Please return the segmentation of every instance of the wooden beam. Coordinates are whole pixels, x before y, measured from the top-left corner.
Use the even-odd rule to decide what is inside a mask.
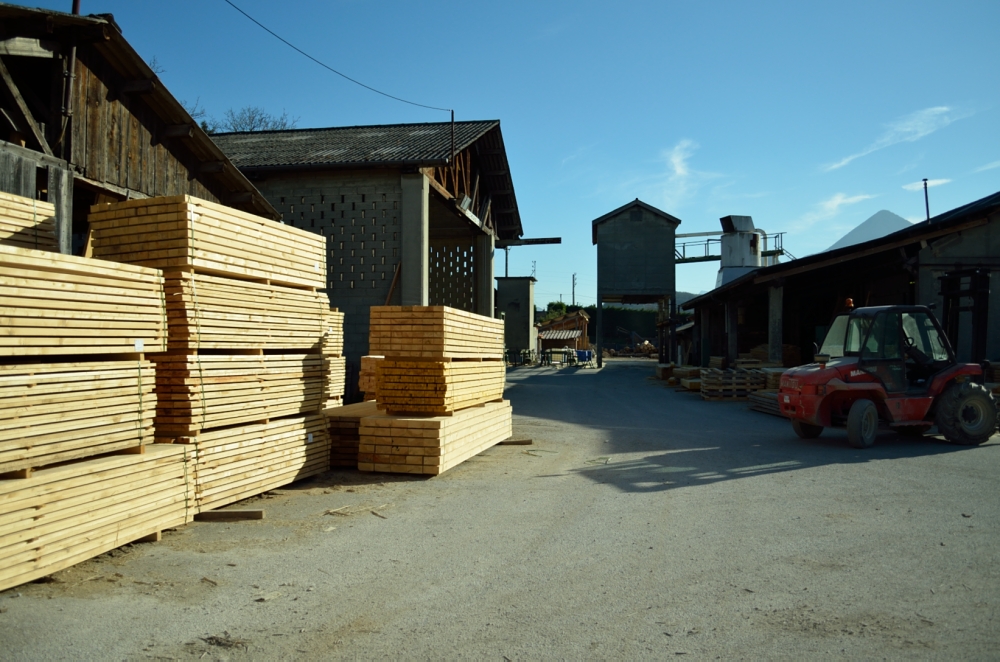
[[[40,39],[27,37],[14,37],[0,40],[0,56],[5,55],[24,57],[47,58],[49,59],[59,57],[59,47],[55,42],[49,41],[44,41]]]
[[[139,80],[135,80],[124,83],[120,91],[125,94],[145,94],[152,93],[157,87],[156,81],[152,79],[143,79]]]
[[[197,170],[200,173],[219,173],[225,171],[227,166],[226,161],[206,161],[208,162],[203,162],[198,165]]]
[[[17,110],[20,114],[25,127],[47,156],[53,156],[53,153],[46,140],[43,132],[33,117],[10,74],[10,73],[0,57],[0,76],[7,90],[8,95],[13,99]]]
[[[68,162],[53,156],[46,155],[36,150],[21,146],[4,140],[0,140],[0,152],[4,151],[8,151],[24,158],[35,160],[39,165],[54,166],[66,169],[69,168]]]
[[[167,138],[189,138],[194,136],[194,126],[190,124],[179,124],[177,125],[170,125],[166,127],[162,133],[162,137]]]
[[[194,515],[194,521],[211,522],[224,522],[254,520],[263,520],[266,512],[262,509],[246,510],[217,510],[201,512]]]
[[[451,194],[448,190],[433,178],[429,177],[428,176],[428,180],[432,188],[440,194],[447,200],[452,200],[455,196]]]

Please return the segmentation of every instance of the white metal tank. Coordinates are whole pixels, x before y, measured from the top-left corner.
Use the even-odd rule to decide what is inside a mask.
[[[761,267],[761,255],[760,236],[755,230],[751,216],[744,216],[730,215],[720,219],[723,231],[721,239],[721,264],[717,277],[716,287],[719,287],[745,274]]]

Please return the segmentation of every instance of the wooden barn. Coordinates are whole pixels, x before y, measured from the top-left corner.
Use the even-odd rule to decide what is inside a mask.
[[[277,220],[277,213],[211,140],[124,37],[110,14],[86,16],[0,4],[0,191],[54,203],[56,211],[56,233],[60,252],[81,254],[86,251],[87,210],[94,203],[149,197],[188,194]]]

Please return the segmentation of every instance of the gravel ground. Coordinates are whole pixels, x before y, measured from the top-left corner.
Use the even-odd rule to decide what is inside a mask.
[[[515,408],[515,434],[533,439],[532,446],[498,446],[433,480],[337,471],[242,504],[267,509],[263,522],[195,523],[164,534],[163,541],[126,547],[34,583],[0,593],[0,659],[288,659],[379,658],[435,659],[780,658],[997,659],[1000,649],[998,540],[1000,509],[995,489],[1000,460],[1000,437],[973,449],[882,433],[872,450],[851,449],[842,431],[826,431],[818,440],[800,441],[784,419],[749,411],[743,403],[703,402],[694,394],[676,392],[651,378],[653,363],[640,360],[609,360],[603,370],[522,368],[509,372],[507,394]]]

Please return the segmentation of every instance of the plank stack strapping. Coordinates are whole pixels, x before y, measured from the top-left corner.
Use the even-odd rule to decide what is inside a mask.
[[[124,449],[137,448],[153,443],[153,418],[156,408],[155,382],[152,363],[144,360],[110,361],[0,365],[0,473],[23,470]]]
[[[343,399],[346,387],[346,359],[343,355],[343,328],[344,314],[332,308],[327,314],[321,348],[323,359],[324,378],[323,409],[339,406],[343,404]]]
[[[379,413],[376,403],[372,401],[367,401],[328,409],[324,411],[327,423],[331,446],[330,455],[330,467],[346,467],[357,468],[360,439],[360,423],[362,419]]]
[[[44,356],[152,352],[165,350],[167,338],[164,310],[164,285],[161,273],[154,269],[0,245],[0,329],[0,356]]]
[[[388,358],[444,360],[457,359],[480,359],[503,360],[504,330],[503,321],[444,306],[384,306],[371,308],[369,344],[369,352],[374,355],[382,355]]]
[[[379,414],[362,418],[360,422],[361,441],[358,468],[364,471],[438,475],[477,454],[510,437],[512,433],[511,407],[507,400],[461,410],[450,416],[424,417],[407,417]]]
[[[94,205],[89,216],[94,257],[159,268],[168,271],[183,268],[241,279],[258,279],[290,286],[324,289],[326,281],[325,237],[221,205],[189,196],[172,196]]]
[[[30,478],[0,480],[0,590],[37,579],[130,542],[189,521],[193,513],[189,503],[189,487],[186,477],[188,448],[153,443],[143,454],[115,455],[71,462],[36,471]]]
[[[330,463],[330,443],[322,414],[313,414],[283,418],[261,423],[204,431],[186,440],[186,446],[194,448],[195,507],[198,512],[214,509],[328,470]]]
[[[766,385],[766,379],[765,374],[757,370],[719,370],[710,368],[701,370],[700,383],[701,397],[706,400],[745,400],[749,393],[764,389]]]
[[[362,356],[360,361],[359,382],[359,389],[364,395],[364,400],[375,400],[376,396],[378,364],[384,360],[385,356],[375,355],[369,355],[367,356]]]
[[[53,204],[0,191],[0,244],[9,246],[54,252],[58,250],[55,229],[55,209]]]
[[[503,394],[505,378],[505,364],[501,361],[407,361],[386,359],[378,365],[376,393],[379,407],[391,414],[445,414],[484,403],[500,400]]]
[[[167,442],[203,430],[317,411],[321,408],[323,395],[323,357],[316,354],[212,355],[159,354],[151,357],[156,366],[156,383],[158,402],[156,409],[156,433],[158,440]]]

